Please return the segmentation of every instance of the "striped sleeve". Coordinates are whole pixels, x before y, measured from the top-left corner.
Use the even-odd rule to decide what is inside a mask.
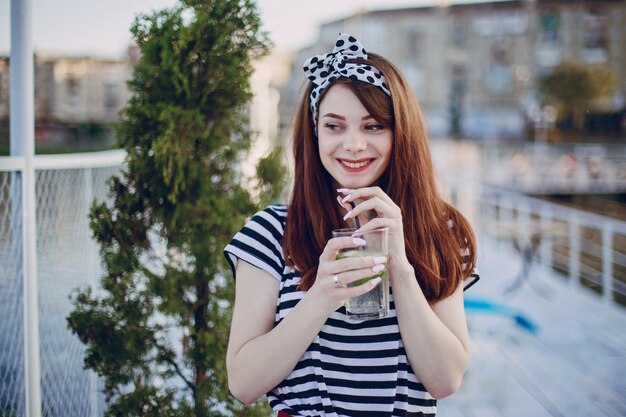
[[[239,259],[265,271],[280,281],[284,268],[284,259],[282,253],[281,243],[284,230],[284,222],[286,214],[286,208],[282,206],[271,206],[254,215],[250,221],[236,234],[224,250],[224,254],[231,267],[234,277],[236,273],[236,264]]]

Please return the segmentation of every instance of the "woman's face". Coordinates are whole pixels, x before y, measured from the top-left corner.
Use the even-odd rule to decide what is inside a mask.
[[[329,89],[322,100],[319,109],[318,134],[320,158],[324,167],[341,187],[348,188],[360,188],[373,185],[380,177],[385,170],[389,162],[392,144],[392,132],[390,127],[382,124],[373,118],[350,89],[344,85],[336,84]]]

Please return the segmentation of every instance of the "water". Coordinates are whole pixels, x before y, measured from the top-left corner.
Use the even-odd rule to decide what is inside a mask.
[[[346,300],[345,306],[347,314],[350,318],[363,320],[381,318],[387,316],[389,312],[389,281],[386,266],[382,277],[382,281],[374,288],[370,291],[358,297],[351,298]]]

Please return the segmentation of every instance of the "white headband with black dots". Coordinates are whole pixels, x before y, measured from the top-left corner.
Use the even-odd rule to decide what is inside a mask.
[[[368,64],[346,62],[351,59],[358,58],[367,59],[367,53],[358,40],[351,35],[340,33],[335,45],[333,52],[314,56],[308,59],[303,66],[304,71],[308,78],[314,86],[310,96],[310,106],[314,129],[316,130],[318,104],[319,98],[328,86],[338,78],[343,77],[361,81],[377,86],[388,95],[391,95],[384,77],[378,69]]]

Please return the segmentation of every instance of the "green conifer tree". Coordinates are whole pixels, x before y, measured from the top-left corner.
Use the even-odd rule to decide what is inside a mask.
[[[102,376],[108,407],[106,416],[269,416],[265,402],[246,407],[228,394],[225,358],[234,287],[221,250],[259,205],[242,185],[238,165],[252,139],[245,117],[245,107],[251,96],[249,84],[253,60],[269,52],[268,35],[261,30],[258,14],[253,0],[182,0],[176,7],[138,16],[131,30],[142,54],[129,85],[134,95],[123,111],[116,129],[118,141],[128,154],[124,171],[110,180],[110,203],[94,203],[90,215],[92,231],[99,244],[105,272],[98,290],[81,289],[73,297],[74,309],[68,318],[69,326],[86,346],[85,365]],[[267,184],[282,182],[283,169],[266,170],[259,186],[272,190]]]

